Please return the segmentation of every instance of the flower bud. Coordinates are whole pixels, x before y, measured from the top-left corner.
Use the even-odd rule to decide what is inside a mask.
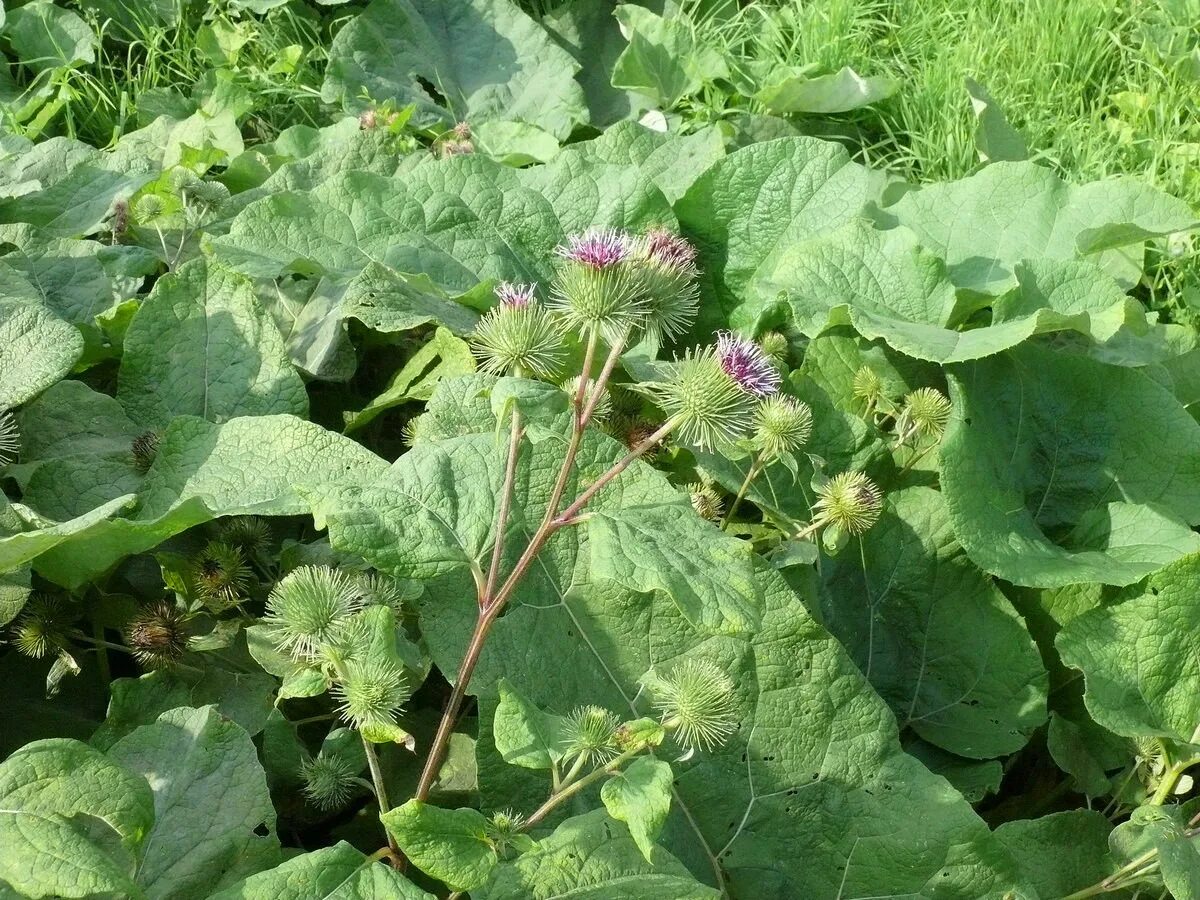
[[[551,307],[561,315],[569,327],[586,334],[597,333],[611,342],[622,339],[644,321],[648,307],[642,284],[632,260],[636,243],[626,232],[611,229],[591,231],[570,237],[567,244],[555,249],[562,259],[552,290]]]
[[[882,496],[878,487],[863,472],[852,471],[837,474],[817,490],[817,499],[814,505],[814,520],[830,524],[851,535],[859,535],[870,529],[879,518],[882,508]]]
[[[357,587],[345,573],[323,566],[302,566],[290,572],[278,582],[268,597],[265,621],[273,629],[278,646],[296,659],[310,661],[316,659],[327,645],[337,642],[349,624],[351,616],[362,607],[362,596]]]
[[[855,373],[852,384],[852,392],[854,397],[865,402],[868,410],[872,409],[886,398],[883,381],[874,370],[867,366],[862,366]]]
[[[390,608],[397,616],[402,615],[404,610],[404,596],[399,585],[394,579],[375,573],[356,573],[353,580],[360,593],[364,606],[382,606]]]
[[[698,308],[698,290],[695,281],[698,271],[695,264],[696,250],[685,238],[664,229],[652,229],[635,242],[634,259],[646,307],[643,327],[647,335],[657,343],[676,338],[688,330],[695,320]]]
[[[192,565],[193,580],[200,595],[207,606],[215,612],[220,612],[238,603],[245,595],[250,583],[252,574],[240,549],[223,541],[212,541],[207,545]]]
[[[539,305],[511,305],[503,303],[482,316],[472,336],[472,349],[479,362],[482,371],[500,375],[513,373],[526,374],[542,379],[550,378],[564,366],[566,353],[560,328],[548,311]]]
[[[186,650],[189,636],[184,615],[173,603],[164,600],[155,603],[144,609],[129,622],[125,629],[125,638],[136,660],[146,669],[168,668],[180,659]]]
[[[630,450],[634,450],[653,435],[657,429],[656,425],[646,418],[636,414],[620,414],[604,423],[605,431]],[[661,448],[661,444],[643,453],[641,457],[645,462],[652,462]]]
[[[340,710],[344,719],[358,729],[394,723],[399,710],[412,694],[401,669],[393,663],[368,659],[346,661],[344,679],[335,684],[332,692],[339,701]]]
[[[358,787],[357,773],[350,762],[340,755],[328,755],[321,753],[316,758],[308,759],[301,763],[299,775],[303,783],[302,791],[305,797],[317,808],[324,811],[334,811],[344,806],[354,795]]]
[[[410,449],[414,447],[420,440],[420,435],[421,421],[424,414],[418,414],[407,420],[402,427],[401,434],[401,438],[404,445]]]
[[[617,754],[617,734],[620,721],[616,714],[602,707],[591,705],[578,707],[565,720],[562,733],[562,745],[564,756],[568,759],[583,758],[585,764],[606,762]]]
[[[947,397],[935,388],[925,387],[905,395],[905,403],[896,424],[897,433],[903,438],[909,435],[924,437],[940,438],[948,423],[952,412],[952,405]]]
[[[735,377],[730,375],[713,348],[689,352],[676,363],[669,380],[659,383],[650,383],[642,386],[670,418],[676,420],[676,430],[681,439],[705,450],[734,443],[746,434],[753,423],[756,403],[754,395],[746,391]]]
[[[57,653],[68,645],[68,634],[73,616],[66,603],[56,595],[34,594],[29,600],[14,626],[13,644],[17,651],[28,657],[39,659],[51,653]]]
[[[652,674],[646,683],[654,696],[654,709],[659,712],[663,726],[684,750],[709,749],[722,745],[734,730],[736,722],[733,701],[733,683],[723,671],[707,660],[693,657],[678,664],[665,675]]]
[[[221,541],[230,545],[237,549],[247,558],[254,558],[263,554],[270,548],[272,537],[270,526],[266,520],[257,516],[246,515],[227,518],[219,522],[219,533]]]
[[[782,379],[777,368],[755,342],[725,330],[717,334],[716,354],[724,371],[746,392],[761,398],[777,392]]]
[[[758,338],[758,342],[763,352],[777,367],[786,365],[790,351],[790,343],[785,335],[777,331],[767,331]]]
[[[805,403],[788,396],[776,395],[765,399],[757,408],[754,441],[766,460],[772,460],[800,449],[808,442],[812,427],[812,415],[810,407]]]
[[[8,411],[2,411],[0,415],[0,466],[7,465],[16,459],[20,448],[20,440],[18,428],[14,417]]]

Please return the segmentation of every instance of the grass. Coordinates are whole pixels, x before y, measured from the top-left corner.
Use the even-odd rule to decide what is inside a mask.
[[[129,6],[126,20],[118,23],[83,0],[75,5],[99,39],[96,62],[85,67],[56,72],[54,86],[65,102],[55,111],[57,121],[45,123],[46,133],[63,133],[100,147],[111,146],[124,134],[149,124],[161,111],[184,116],[216,91],[223,92],[221,103],[242,106],[243,131],[250,142],[270,140],[283,129],[293,124],[327,125],[328,116],[321,105],[320,94],[328,44],[338,19],[295,3],[279,7],[260,17],[247,15],[225,1],[208,4],[201,15],[193,11],[180,17],[178,26],[155,17],[152,7]]]
[[[816,63],[829,72],[848,64],[861,73],[891,75],[901,87],[889,101],[835,120],[804,122],[807,132],[847,140],[861,160],[919,181],[956,179],[976,171],[980,164],[974,144],[974,118],[963,80],[969,76],[983,84],[1024,136],[1035,157],[1074,182],[1122,174],[1142,178],[1200,207],[1200,40],[1193,23],[1200,19],[1200,0],[978,0],[969,4],[956,0],[761,0],[744,5],[733,18],[712,17],[701,27],[705,39],[763,69]],[[1179,318],[1192,317],[1191,303],[1200,308],[1200,263],[1188,252],[1179,258],[1163,253],[1145,282],[1147,300]]]

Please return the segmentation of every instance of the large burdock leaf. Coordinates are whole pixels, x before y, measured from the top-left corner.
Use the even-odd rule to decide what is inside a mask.
[[[1087,262],[1047,260],[1015,264],[1016,285],[994,304],[992,324],[959,331],[971,309],[962,309],[941,259],[917,245],[913,233],[900,227],[883,233],[856,221],[831,234],[790,246],[775,256],[755,287],[765,303],[778,296],[789,305],[799,327],[811,337],[837,325],[850,324],[867,339],[882,339],[893,348],[915,358],[946,364],[994,355],[1042,332],[1074,330],[1103,341],[1114,336],[1126,321],[1146,323],[1144,314],[1103,271]]]
[[[476,124],[487,121],[522,122],[537,126],[561,140],[567,137],[575,124],[586,119],[583,91],[573,77],[579,66],[569,54],[555,43],[541,26],[509,0],[376,0],[339,32],[329,50],[330,62],[322,92],[326,102],[357,103],[364,92],[375,102],[393,101],[399,106],[416,103],[422,120],[448,127],[458,120]]]
[[[427,275],[438,288],[455,294],[469,291],[485,280],[549,281],[553,274],[552,250],[569,233],[595,225],[633,227],[672,223],[671,209],[649,176],[630,166],[587,167],[585,158],[573,153],[550,165],[518,171],[480,155],[428,162],[394,177],[360,170],[334,174],[310,190],[282,190],[249,204],[232,222],[228,234],[212,239],[214,254],[229,266],[252,276],[272,278],[289,272],[348,280],[372,266],[385,272]]]
[[[62,521],[80,516],[118,497],[137,492],[143,477],[132,452],[133,442],[145,431],[130,420],[117,400],[75,380],[64,380],[51,387],[22,410],[19,421],[22,438],[20,464],[9,467],[8,473],[22,486],[22,501],[46,517]]]
[[[935,896],[999,897],[1005,889],[1030,898],[985,826],[952,787],[901,750],[894,717],[837,641],[816,623],[779,573],[755,560],[757,617],[742,632],[714,631],[691,623],[679,603],[658,584],[641,593],[615,579],[594,577],[587,524],[560,532],[539,557],[511,607],[496,623],[471,686],[481,703],[480,784],[486,808],[505,808],[531,773],[544,791],[542,775],[503,762],[491,747],[490,723],[501,677],[538,709],[561,715],[582,704],[603,704],[628,719],[650,714],[651,699],[639,684],[652,668],[664,673],[682,659],[707,659],[727,673],[735,685],[736,730],[727,745],[674,764],[671,809],[660,842],[701,881],[740,897],[842,897],[930,893]],[[455,671],[477,612],[471,577],[460,562],[428,582],[421,612],[422,632],[441,671]],[[682,496],[650,468],[637,463],[612,485],[620,490],[597,496],[597,510],[608,513],[634,506],[681,506]],[[533,459],[522,465],[511,535],[528,535],[555,471],[548,455],[557,441],[543,440],[527,451]],[[402,560],[395,549],[403,533],[339,527],[334,517],[330,534],[335,547],[361,554],[387,571]],[[444,408],[456,400],[465,414],[480,383],[478,377],[442,383],[430,404],[451,435],[473,423],[491,439],[496,426],[478,409],[454,423]],[[613,455],[593,449],[585,442],[582,479],[594,478]],[[453,459],[471,437],[437,437],[428,431],[424,439]],[[526,881],[517,881],[505,896],[521,897]],[[416,481],[409,493],[421,493],[423,481]],[[630,839],[630,857],[642,860]]]
[[[1072,619],[1061,631],[1055,643],[1066,665],[1082,670],[1086,682],[1085,703],[1095,722],[1125,737],[1160,736],[1194,743],[1200,726],[1200,661],[1194,652],[1196,631],[1200,626],[1200,554],[1190,554],[1149,577],[1143,594],[1114,606],[1100,606]]]
[[[900,749],[894,718],[835,639],[814,622],[779,575],[764,565],[759,571],[764,597],[761,628],[739,636],[713,635],[693,628],[663,595],[633,593],[610,581],[593,587],[581,568],[570,583],[552,581],[523,595],[520,603],[498,622],[471,687],[480,693],[485,723],[491,716],[495,680],[504,676],[543,708],[566,710],[580,703],[601,703],[629,718],[649,713],[649,702],[638,683],[652,666],[663,671],[683,659],[704,658],[720,666],[734,681],[738,728],[727,745],[674,764],[673,806],[660,842],[706,884],[723,885],[731,897],[816,897],[851,896],[904,895],[940,890],[947,896],[995,897],[1020,884],[1003,853],[957,791]],[[482,741],[481,782],[485,805],[505,806],[522,771],[492,762]],[[426,633],[436,635],[437,657],[449,629],[461,627],[462,615],[428,607],[422,612]],[[532,653],[555,662],[532,672],[527,663]],[[450,666],[455,657],[441,655],[438,666]],[[439,605],[453,599],[439,594]]]
[[[1200,522],[1200,427],[1167,390],[1141,372],[1028,345],[983,360],[949,368],[951,395],[957,411],[941,447],[941,481],[955,535],[976,565],[1017,585],[1048,587],[1091,581],[1117,585],[1130,584],[1200,546],[1200,538],[1188,526]]]
[[[125,338],[117,395],[131,419],[147,428],[163,428],[176,416],[191,415],[219,423],[235,417],[284,413],[307,416],[308,400],[303,381],[293,368],[277,328],[258,303],[248,280],[199,258],[159,280],[134,317]]]
[[[67,374],[83,352],[83,340],[76,329],[47,310],[31,304],[1,303],[0,308],[0,409],[9,408],[25,403]]]
[[[869,199],[871,180],[867,169],[851,161],[847,152],[839,145],[805,137],[779,139],[745,147],[716,162],[691,187],[674,208],[681,225],[699,246],[702,289],[716,304],[705,304],[695,333],[718,327],[726,317],[733,326],[753,328],[766,305],[752,294],[751,287],[764,271],[770,271],[774,255],[790,245],[842,225],[859,214]]]
[[[480,156],[426,166],[401,178],[356,171],[336,175],[310,192],[281,192],[252,203],[234,219],[228,235],[212,240],[217,257],[240,271],[259,277],[274,277],[287,272],[351,277],[373,262],[395,271],[428,274],[439,287],[466,292],[488,277],[525,281],[547,279],[545,255],[562,236],[552,209],[541,196],[522,187],[515,172]]]
[[[385,462],[355,442],[296,417],[283,415],[237,418],[218,426],[194,417],[179,417],[163,433],[155,460],[142,484],[137,512],[129,518],[108,519],[134,498],[121,497],[77,520],[0,539],[0,569],[33,558],[29,553],[43,552],[35,567],[43,576],[65,586],[77,586],[102,573],[126,555],[145,551],[187,528],[218,516],[244,514],[277,515],[308,515],[313,508],[306,495],[341,484],[369,483],[387,468]]]
[[[82,515],[63,522],[56,522],[45,519],[23,506],[11,506],[16,512],[23,528],[0,537],[0,571],[9,572],[78,535],[87,535],[117,514],[130,508],[136,503],[136,495],[126,493]],[[9,505],[6,498],[0,506]]]
[[[1011,604],[965,556],[954,539],[941,494],[925,488],[912,488],[889,495],[886,510],[878,523],[861,538],[861,554],[851,548],[823,566],[822,607],[826,623],[894,712],[901,726],[910,726],[923,738],[954,753],[973,758],[995,757],[1016,751],[1045,720],[1047,679],[1037,647]]]
[[[273,869],[253,875],[243,881],[212,895],[208,900],[434,900],[433,896],[419,889],[389,866],[370,859],[364,854],[343,841],[335,845],[298,856]]]
[[[109,749],[108,756],[129,771],[142,775],[153,789],[155,821],[139,865],[138,880],[150,898],[206,898],[227,871],[237,871],[245,856],[256,853],[259,843],[278,845],[274,836],[275,814],[256,749],[245,731],[210,707],[180,708],[162,714],[155,723],[138,728]]]
[[[697,881],[679,861],[660,848],[654,848],[649,860],[645,859],[625,826],[608,818],[601,809],[565,821],[534,849],[509,862],[500,865],[490,882],[471,894],[479,900],[552,900],[563,897],[579,897],[591,900],[631,900],[636,897],[657,897],[675,900],[717,900],[719,893]]]
[[[1060,898],[1094,885],[1110,875],[1116,867],[1108,854],[1108,837],[1113,827],[1106,817],[1096,810],[1078,809],[1051,814],[1037,819],[1006,822],[996,829],[996,838],[1012,854],[1020,871],[1038,891],[1038,896],[1044,898]]]
[[[108,759],[96,749],[76,740],[58,738],[32,742],[17,750],[0,765],[0,805],[9,810],[55,814],[67,818],[83,814],[103,822],[119,835],[121,844],[132,853],[136,853],[149,834],[155,818],[152,794],[145,782]]]
[[[143,896],[131,878],[135,859],[156,819],[152,794],[144,780],[106,758],[101,752],[72,739],[51,739],[33,742],[14,752],[0,767],[0,885],[6,883],[26,897],[81,897],[105,891],[132,897]]]
[[[1149,238],[1196,227],[1196,217],[1186,202],[1176,199],[1148,184],[1131,179],[1104,180],[1081,185],[1069,185],[1049,168],[1028,162],[994,162],[972,176],[956,181],[925,186],[909,191],[882,216],[916,231],[921,244],[945,259],[955,286],[995,294],[1010,287],[1013,266],[1022,259],[1071,259],[1141,242]]]
[[[754,625],[761,601],[759,587],[753,575],[752,551],[747,543],[721,533],[696,517],[692,509],[679,506],[632,506],[610,512],[593,511],[588,521],[588,535],[591,554],[591,573],[598,579],[611,579],[639,591],[661,590],[675,598],[687,620],[708,629],[746,630]]]
[[[481,812],[473,808],[445,809],[427,804],[415,798],[381,816],[384,826],[395,839],[404,853],[418,868],[456,890],[475,889],[487,880],[498,861],[496,847],[488,832],[488,820]]]
[[[36,0],[10,11],[5,31],[14,52],[21,62],[39,71],[94,62],[98,39],[86,22],[74,12],[57,7],[49,0]]]

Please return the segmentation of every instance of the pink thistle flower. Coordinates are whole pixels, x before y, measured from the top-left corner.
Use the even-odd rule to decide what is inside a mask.
[[[502,307],[517,308],[525,308],[535,303],[534,293],[537,282],[528,284],[503,281],[494,288],[494,292]]]
[[[646,256],[661,265],[683,273],[691,274],[695,272],[696,249],[691,243],[681,236],[661,228],[656,228],[647,232],[644,239]]]
[[[573,235],[568,238],[568,244],[556,247],[556,253],[563,258],[594,269],[605,269],[623,262],[630,254],[633,242],[627,233],[616,229],[593,230],[580,235]]]
[[[722,331],[717,334],[716,352],[722,368],[744,391],[758,397],[770,396],[778,391],[782,378],[777,368],[755,342],[728,331]]]

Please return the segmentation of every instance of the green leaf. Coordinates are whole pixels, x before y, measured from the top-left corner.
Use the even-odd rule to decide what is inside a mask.
[[[702,69],[697,58],[701,51],[696,42],[691,22],[681,15],[661,16],[643,7],[631,4],[618,5],[614,13],[629,43],[614,63],[611,80],[614,87],[645,95],[660,109],[671,109],[684,97],[694,93],[702,87]]]
[[[1047,678],[1038,650],[1010,602],[969,562],[956,542],[941,494],[927,488],[911,488],[888,494],[885,510],[877,524],[861,538],[861,552],[847,552],[822,563],[824,621],[895,713],[901,727],[910,727],[925,740],[961,756],[982,759],[1016,752],[1046,720]]]
[[[121,512],[131,507],[136,501],[135,495],[122,495],[83,515],[65,522],[57,523],[30,515],[29,519],[35,523],[34,528],[0,537],[0,571],[11,571],[79,535],[87,535]]]
[[[601,798],[610,816],[626,824],[634,841],[648,864],[652,863],[655,844],[670,810],[673,774],[669,764],[649,756],[643,756],[636,759],[625,769],[606,781],[601,790]]]
[[[1022,875],[1037,891],[1037,897],[1058,898],[1094,885],[1112,874],[1113,868],[1107,852],[1111,824],[1106,817],[1094,810],[1079,809],[1055,813],[1032,820],[1022,820],[1003,823],[995,832],[997,840],[1013,856]]]
[[[469,346],[446,329],[439,327],[432,338],[411,357],[393,377],[387,388],[362,410],[349,416],[346,426],[346,432],[363,427],[384,411],[414,400],[428,400],[437,384],[443,379],[467,374],[474,371],[475,365]]]
[[[66,375],[82,353],[83,341],[75,329],[45,309],[30,305],[0,304],[0,408],[7,409],[25,403]]]
[[[416,103],[422,124],[437,123],[446,129],[456,121],[525,121],[565,140],[575,124],[585,118],[582,90],[572,77],[579,68],[571,56],[555,44],[541,27],[509,0],[376,0],[338,32],[328,52],[330,61],[322,91],[325,102],[355,103],[365,92],[376,104],[391,100],[400,107]],[[444,106],[428,94],[418,78],[436,88]]]
[[[650,700],[639,696],[638,682],[650,668],[697,656],[709,658],[726,671],[736,686],[736,733],[725,746],[673,765],[677,783],[661,843],[701,878],[714,883],[714,859],[730,896],[756,896],[768,888],[780,897],[834,897],[844,885],[844,896],[916,893],[931,884],[953,896],[985,897],[1018,884],[1005,855],[992,842],[988,831],[955,790],[900,750],[892,716],[839,645],[815,623],[779,575],[764,565],[759,570],[765,605],[761,627],[748,634],[718,637],[693,628],[667,596],[630,592],[614,582],[588,586],[582,571],[528,592],[497,622],[471,688],[487,699],[499,677],[508,678],[532,703],[559,708],[594,702],[633,716],[643,713]],[[442,606],[455,595],[444,594],[436,607],[422,609],[422,622],[440,667],[451,667],[463,637],[445,654],[440,649],[453,619]],[[516,786],[497,772],[521,774],[522,770],[491,762],[484,751],[479,764],[485,805],[503,806]],[[514,864],[526,874],[500,897],[526,897],[542,873],[527,854]],[[534,673],[526,664],[531,654],[557,662]],[[630,840],[627,855],[645,865]],[[560,568],[566,556],[557,553],[549,564]],[[471,597],[461,613],[475,615]],[[849,739],[830,743],[828,735],[846,735]],[[571,867],[559,876],[569,887]],[[485,723],[493,702],[484,699]],[[468,630],[473,619],[457,618]],[[818,845],[820,854],[802,851]]]
[[[566,168],[572,156],[583,156],[594,164],[583,171],[597,172],[595,164],[601,162],[624,168],[635,167],[652,180],[669,202],[676,202],[708,167],[726,155],[724,140],[718,127],[710,127],[685,135],[661,133],[629,121],[615,125],[593,140],[569,145],[563,148],[556,162],[557,168]]]
[[[136,853],[150,833],[155,817],[152,793],[144,781],[122,768],[88,745],[71,739],[55,738],[28,743],[9,756],[0,766],[0,804],[8,811],[57,815],[65,819],[83,815],[102,821],[120,836],[121,843],[130,853]],[[38,865],[44,865],[54,860],[40,860]]]
[[[938,747],[918,738],[904,743],[905,751],[921,761],[929,771],[942,776],[961,794],[968,803],[977,804],[990,794],[999,792],[1004,770],[1000,760],[970,760],[947,752]]]
[[[586,99],[590,123],[595,128],[606,128],[628,117],[637,98],[612,86],[609,78],[617,59],[627,45],[613,14],[618,3],[614,0],[569,0],[544,12],[539,21],[560,46],[570,53],[580,67],[575,79],[580,82]]]
[[[591,900],[622,900],[635,897],[669,897],[673,900],[716,900],[721,894],[697,881],[680,862],[661,848],[653,848],[651,858],[646,860],[624,825],[614,823],[599,809],[588,814],[567,820],[533,850],[499,866],[494,877],[483,889],[472,894],[480,900],[551,900],[558,897],[579,897]]]
[[[291,366],[282,338],[255,298],[248,281],[198,258],[159,280],[135,316],[126,335],[117,396],[132,419],[144,427],[163,428],[178,415],[192,415],[218,423],[235,417],[287,413],[306,416],[309,404],[303,381]]]
[[[1200,547],[1200,538],[1187,526],[1200,520],[1200,427],[1167,390],[1142,373],[1030,346],[950,369],[950,388],[956,412],[940,449],[941,481],[955,535],[976,566],[1016,584],[1043,587],[1090,581],[1126,585]]]
[[[23,898],[83,898],[106,893],[138,900],[146,896],[130,878],[125,867],[92,842],[81,828],[54,814],[7,810],[0,812],[0,839],[7,852],[0,854],[0,888],[7,887],[19,892],[15,896]],[[47,865],[30,865],[31,860],[49,860]]]
[[[1081,723],[1056,712],[1052,712],[1047,733],[1047,748],[1054,762],[1060,769],[1073,777],[1079,792],[1093,798],[1105,796],[1113,790],[1113,780],[1110,774],[1130,763],[1134,752],[1129,744],[1098,725],[1085,714]]]
[[[805,113],[810,114],[828,114],[844,112],[873,104],[889,97],[899,88],[899,82],[887,76],[861,76],[848,65],[836,72],[813,77],[802,69],[787,70],[756,94],[756,99],[772,113],[779,114]]]
[[[1189,835],[1179,808],[1148,805],[1135,809],[1128,820],[1115,828],[1109,838],[1110,847],[1123,863],[1131,861],[1150,851],[1156,851],[1160,877],[1167,890],[1175,900],[1197,900],[1200,896],[1200,850]]]
[[[1015,287],[995,302],[992,325],[957,330],[966,318],[941,260],[918,246],[912,233],[902,227],[882,233],[856,221],[829,235],[793,245],[777,255],[755,286],[765,302],[776,296],[788,303],[801,330],[813,337],[832,326],[850,324],[867,339],[881,338],[896,350],[916,358],[947,364],[994,355],[1041,333],[1071,329],[1103,341],[1114,336],[1128,318],[1145,323],[1144,313],[1099,269],[1085,262],[1047,260],[1015,265]]]
[[[111,696],[106,719],[89,741],[93,746],[105,750],[139,727],[153,723],[164,713],[180,707],[200,707],[211,703],[219,713],[240,726],[253,736],[261,731],[271,710],[276,686],[275,679],[259,672],[233,672],[209,666],[199,673],[184,671],[154,671],[136,678],[116,678],[110,685]]]
[[[219,516],[245,514],[272,515],[310,515],[312,507],[304,495],[320,490],[320,486],[369,482],[387,467],[381,459],[348,439],[288,415],[237,418],[219,426],[190,416],[177,419],[164,431],[154,464],[143,483],[135,516],[104,521],[131,499],[122,497],[80,519],[37,532],[0,539],[0,570],[13,557],[4,552],[9,543],[29,545],[21,555],[53,549],[38,559],[35,568],[47,578],[65,586],[77,586],[103,572],[125,556],[145,551],[187,528]]]
[[[382,815],[383,824],[410,860],[425,873],[441,881],[454,890],[471,890],[485,883],[497,863],[497,854],[488,835],[488,820],[477,810],[468,808],[448,810],[426,804],[415,798]]]
[[[883,214],[915,231],[921,244],[944,258],[955,286],[995,294],[1011,286],[1012,266],[1024,259],[1072,259],[1195,227],[1197,219],[1187,204],[1143,182],[1130,179],[1103,180],[1082,185],[1069,185],[1050,169],[1027,162],[997,162],[966,178],[954,182],[926,185],[908,192]]]
[[[718,161],[699,177],[674,208],[681,225],[698,246],[702,294],[715,302],[704,304],[694,334],[703,334],[726,323],[752,331],[764,312],[764,304],[752,296],[750,289],[764,271],[771,270],[774,255],[795,243],[837,227],[859,215],[870,195],[870,178],[867,169],[850,161],[848,153],[839,145],[806,137],[785,138],[745,147]]]
[[[98,40],[89,27],[76,13],[57,7],[49,0],[35,0],[9,11],[4,33],[20,63],[39,71],[94,63]]]
[[[153,798],[147,784],[85,744],[69,739],[48,739],[27,744],[0,763],[0,837],[6,852],[0,854],[0,878],[27,897],[82,897],[109,891],[132,897],[144,896],[131,879],[133,857],[149,834],[154,820]],[[111,843],[104,831],[116,832]],[[98,830],[91,822],[103,823]]]
[[[1022,135],[1008,121],[1003,111],[983,86],[968,76],[965,83],[976,122],[974,141],[980,160],[984,162],[1011,161],[1020,161],[1028,158],[1028,148]]]
[[[434,900],[433,896],[419,889],[389,866],[379,864],[345,842],[294,857],[276,868],[253,875],[231,887],[211,895],[207,900],[382,900],[387,897],[396,900]]]
[[[563,717],[546,713],[520,695],[505,679],[498,681],[499,702],[492,723],[492,737],[496,749],[507,763],[531,769],[549,769],[563,757],[563,728],[565,721]]]
[[[68,521],[116,498],[136,492],[143,481],[131,451],[133,441],[144,431],[132,422],[116,399],[93,390],[80,381],[66,380],[52,386],[22,410],[19,420],[22,443],[20,464],[9,467],[8,473],[22,486],[22,501],[49,518]]]
[[[427,278],[402,275],[372,262],[348,284],[342,299],[344,316],[358,319],[370,328],[384,332],[406,331],[431,322],[443,325],[455,334],[469,334],[478,321],[477,313],[439,289]]]
[[[142,726],[112,746],[107,755],[129,771],[144,775],[154,792],[155,822],[139,867],[139,881],[150,897],[207,898],[223,873],[234,867],[258,840],[255,829],[265,829],[266,840],[278,845],[274,836],[275,814],[255,747],[245,731],[209,706],[198,709],[182,708],[163,713],[154,724]]]
[[[610,512],[592,512],[587,523],[593,576],[615,581],[639,591],[661,590],[677,602],[686,620],[701,628],[734,635],[754,628],[761,604],[761,590],[754,577],[750,545],[717,530],[683,506],[631,506]]]
[[[48,238],[70,238],[89,234],[101,224],[118,198],[127,198],[157,175],[145,161],[137,158],[125,160],[68,138],[55,137],[37,145],[21,157],[4,180],[9,182],[8,190],[0,190],[0,195],[11,194],[0,200],[0,223],[29,223],[37,227],[36,238],[25,243],[39,243]],[[39,3],[28,4],[21,10],[36,10],[50,5]],[[91,245],[88,253],[95,253],[98,248]]]
[[[1200,724],[1200,662],[1192,651],[1190,637],[1200,616],[1200,554],[1189,555],[1149,577],[1144,593],[1122,603],[1090,610],[1069,621],[1055,642],[1065,664],[1083,671],[1086,685],[1085,702],[1094,720],[1111,731],[1127,737],[1156,735],[1191,742]]]

